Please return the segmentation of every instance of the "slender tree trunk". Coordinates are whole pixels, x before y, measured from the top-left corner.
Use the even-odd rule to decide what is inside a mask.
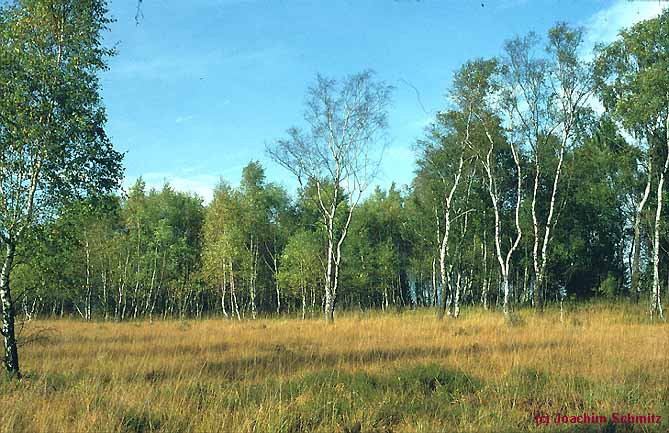
[[[341,248],[343,243],[346,238],[352,217],[353,212],[357,204],[357,200],[349,204],[349,208],[347,218],[342,229],[342,231],[336,244],[335,254],[333,258],[334,268],[334,277],[332,283],[331,312],[330,316],[331,322],[334,320],[334,316],[333,316],[335,305],[339,279],[339,272],[341,265]],[[332,215],[335,214],[333,209]]]
[[[18,352],[15,333],[15,312],[10,287],[10,275],[15,255],[15,245],[11,242],[5,243],[5,257],[0,277],[0,300],[2,304],[2,310],[3,314],[2,321],[2,334],[4,338],[5,354],[4,364],[6,369],[9,374],[17,378],[21,378]]]
[[[436,269],[436,257],[433,257],[432,262],[432,288],[431,305],[436,307],[437,303],[437,283],[436,274],[437,276]]]
[[[231,297],[232,297],[234,309],[237,316],[238,320],[241,320],[238,303],[237,300],[235,286],[235,281],[232,262],[231,259],[229,265],[230,273],[231,293]]]
[[[495,249],[500,268],[500,272],[502,280],[500,289],[501,288],[503,292],[503,302],[502,306],[504,315],[508,317],[509,313],[509,269],[512,256],[518,245],[522,237],[522,232],[520,224],[520,210],[522,194],[522,179],[520,161],[518,151],[513,143],[510,144],[517,172],[516,201],[515,214],[516,237],[508,250],[505,259],[502,251],[501,240],[501,223],[499,211],[499,195],[495,176],[493,170],[493,165],[492,156],[494,148],[494,141],[487,128],[485,132],[490,145],[483,165],[488,177],[488,190],[491,200],[495,218]]]
[[[302,306],[302,320],[305,320],[306,312],[306,289],[303,285],[301,290]]]
[[[436,307],[439,305],[439,293],[443,293],[443,287],[438,291],[438,286],[436,274],[436,263],[437,259],[436,255],[433,259],[432,269],[433,287],[433,294],[432,305]],[[438,246],[441,244],[441,224],[438,212],[437,206],[435,204],[434,209],[435,222],[436,234],[435,245]]]
[[[341,244],[339,243],[337,247],[337,254],[334,261],[334,275],[332,280],[331,299],[331,303],[329,315],[330,323],[334,323],[334,312],[336,300],[339,279],[340,259],[340,251],[339,247]],[[343,241],[343,238],[339,239]]]
[[[449,256],[449,240],[451,221],[450,217],[452,204],[455,193],[459,185],[464,165],[464,153],[460,153],[458,168],[448,195],[445,198],[444,223],[444,229],[440,247],[440,272],[442,288],[442,292],[444,291],[447,285],[446,261],[447,256]],[[448,307],[445,294],[442,293],[442,305],[438,313],[438,317],[439,319],[443,318],[444,314]],[[450,284],[448,286],[450,289]]]
[[[652,291],[651,318],[655,312],[662,321],[664,318],[661,302],[661,287],[659,273],[660,235],[661,223],[663,188],[665,173],[663,170],[660,175],[657,193],[657,204],[654,230],[653,253],[653,276]],[[669,155],[666,160],[669,161]]]
[[[315,288],[312,285],[311,292],[311,317],[313,320],[315,310],[316,292]]]
[[[659,272],[660,236],[663,199],[663,192],[665,176],[669,168],[669,114],[668,112],[665,123],[666,153],[664,166],[660,174],[657,190],[657,204],[654,231],[653,252],[653,283],[652,287],[651,318],[655,312],[662,321],[664,318],[661,301],[661,288]],[[669,101],[669,95],[667,97]]]
[[[133,319],[136,320],[138,315],[139,305],[139,280],[137,280],[135,286],[135,288],[133,298]]]
[[[141,226],[138,222],[137,228],[138,234],[137,250],[135,275],[135,286],[132,300],[133,304],[130,306],[133,310],[133,319],[137,319],[139,300],[138,302],[140,280],[141,252]],[[125,314],[126,306],[124,302],[124,306],[123,310]]]
[[[357,205],[362,195],[362,190],[354,199],[350,197],[348,203],[349,207],[347,216],[340,233],[335,239],[335,232],[334,221],[337,216],[336,210],[339,204],[338,195],[340,185],[338,181],[334,181],[333,190],[334,197],[328,210],[325,206],[322,199],[320,182],[316,182],[319,199],[319,202],[323,213],[328,232],[327,267],[326,273],[325,296],[324,310],[326,323],[330,324],[334,322],[334,312],[338,286],[339,276],[339,272],[341,264],[341,248],[343,243],[346,238],[351,221],[353,212]],[[339,180],[339,175],[334,177]],[[339,165],[337,170],[340,170]]]
[[[326,323],[330,323],[334,321],[334,301],[332,291],[332,275],[333,267],[334,231],[332,218],[328,218],[327,226],[328,230],[327,264],[325,280],[325,298],[324,315]]]
[[[255,246],[253,237],[251,237],[251,254],[253,262],[252,263],[252,272],[250,284],[250,302],[252,318],[256,320],[256,285],[257,271],[258,253],[258,249],[256,244]]]
[[[164,274],[166,258],[166,252],[163,252],[163,258],[161,268],[160,276],[157,283],[156,288],[156,292],[151,303],[151,308],[149,312],[149,317],[153,317],[154,309],[155,311],[155,306],[161,291],[163,280],[164,282]]]
[[[154,253],[154,264],[151,277],[148,296],[147,296],[143,314],[145,315],[148,313],[150,322],[152,319],[152,311],[151,307],[153,303],[154,292],[155,288],[155,284],[157,271],[158,249],[158,245],[155,246]]]
[[[129,263],[130,256],[130,252],[128,251],[122,277],[122,281],[119,287],[119,298],[120,320],[125,320],[125,314],[127,306],[127,295],[125,292],[125,285],[127,278],[127,270]]]
[[[470,295],[471,303],[473,306],[475,303],[475,298],[473,289],[474,279],[474,268],[470,268],[470,272],[469,277],[467,283],[467,291]]]
[[[226,287],[226,278],[225,276],[226,274],[224,270],[223,275],[223,282],[221,285],[221,304],[222,312],[225,318],[229,317],[227,312],[226,309],[225,303]]]
[[[550,233],[554,223],[553,219],[555,214],[555,204],[557,196],[558,185],[564,159],[564,155],[566,146],[566,136],[563,140],[560,150],[560,154],[557,167],[555,172],[549,207],[549,213],[545,224],[543,240],[541,252],[541,260],[537,277],[537,283],[540,288],[544,287],[545,272],[548,260],[548,249],[550,238]],[[540,308],[543,309],[543,296],[540,299],[541,304]]]
[[[522,299],[523,297],[523,302],[527,302],[529,300],[528,287],[529,274],[528,271],[528,265],[526,261],[524,268],[523,283],[523,294]]]
[[[469,216],[467,211],[465,211],[462,224],[460,226],[460,240],[456,247],[458,252],[457,256],[456,283],[456,288],[452,303],[453,307],[452,318],[458,318],[460,313],[460,298],[466,296],[466,282],[467,278],[465,275],[465,284],[462,283],[462,277],[463,271],[462,266],[463,262],[462,258],[463,256],[462,251],[468,230],[468,224]],[[465,197],[465,207],[468,206],[471,189],[471,181],[474,177],[470,177],[470,180]],[[453,263],[451,263],[449,267],[449,278],[452,278]]]
[[[455,297],[454,295],[453,306],[453,316],[454,318],[458,318],[460,313],[460,305],[461,283],[461,272],[457,272],[456,284]]]
[[[102,298],[103,312],[104,320],[107,321],[108,319],[108,310],[107,287],[107,272],[103,263],[103,269],[101,274],[102,280],[102,284],[103,300]]]
[[[488,295],[490,282],[488,272],[488,252],[486,235],[487,231],[484,221],[483,238],[482,242],[483,246],[483,264],[484,270],[483,275],[482,301],[484,310],[488,310]]]
[[[540,273],[539,256],[538,252],[540,235],[539,230],[539,224],[536,211],[537,197],[537,193],[539,184],[540,172],[540,168],[538,158],[538,150],[535,150],[535,174],[533,182],[533,192],[531,206],[531,211],[534,237],[533,238],[533,244],[532,255],[535,278],[535,282],[532,305],[541,311],[542,305],[540,283],[538,279]]]
[[[90,321],[92,312],[92,291],[90,277],[91,272],[90,269],[90,251],[88,238],[86,233],[84,231],[85,241],[86,270],[86,282],[85,280],[86,288],[86,293],[85,320]]]
[[[631,290],[634,294],[636,303],[638,303],[640,294],[639,273],[640,275],[640,246],[641,240],[640,229],[643,210],[651,192],[652,170],[650,165],[648,171],[648,176],[643,196],[636,209],[634,225],[632,261],[631,278]]]
[[[440,251],[439,261],[440,263],[440,271],[441,293],[441,304],[438,309],[437,314],[437,319],[443,319],[445,313],[449,306],[450,286],[449,280],[447,276],[446,263],[446,252],[442,244]],[[445,233],[448,233],[448,224],[446,222]]]
[[[22,299],[22,307],[27,321],[30,322],[32,319],[32,312],[28,307],[28,301],[27,296],[24,295]],[[34,307],[34,301],[33,303],[33,309]]]
[[[280,286],[278,276],[278,263],[277,256],[276,252],[272,255],[273,264],[274,278],[276,295],[277,307],[277,315],[280,315],[281,305]],[[276,245],[276,239],[275,242]]]

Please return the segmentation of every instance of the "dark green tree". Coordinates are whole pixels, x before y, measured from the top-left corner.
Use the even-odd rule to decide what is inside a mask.
[[[651,317],[654,313],[663,318],[659,264],[660,260],[660,240],[662,229],[662,216],[664,184],[669,166],[669,73],[669,10],[665,10],[660,16],[637,24],[621,32],[619,38],[608,46],[600,49],[596,63],[596,80],[602,102],[611,115],[637,142],[640,150],[644,156],[641,160],[647,174],[646,187],[639,196],[636,215],[632,275],[632,290],[637,292],[639,281],[640,227],[641,216],[654,182],[656,193],[656,208],[653,232]]]

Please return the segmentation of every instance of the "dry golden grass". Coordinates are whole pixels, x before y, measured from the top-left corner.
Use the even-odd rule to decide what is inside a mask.
[[[669,325],[647,323],[642,309],[627,305],[611,306],[599,304],[568,312],[562,325],[555,310],[539,316],[530,311],[519,311],[520,320],[510,326],[497,311],[465,310],[461,319],[437,322],[432,311],[398,313],[345,314],[329,327],[319,320],[273,319],[241,322],[220,320],[122,323],[85,323],[74,321],[33,321],[27,325],[27,334],[48,328],[48,338],[25,347],[21,354],[25,377],[20,383],[4,378],[0,382],[0,429],[4,432],[137,432],[161,431],[230,432],[374,432],[639,431],[669,431]],[[662,425],[535,426],[534,414],[609,414],[615,412],[662,415]]]

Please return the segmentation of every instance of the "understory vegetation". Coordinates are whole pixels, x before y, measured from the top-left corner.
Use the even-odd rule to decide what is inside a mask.
[[[542,35],[531,32],[506,40],[493,58],[472,57],[453,70],[441,108],[432,112],[421,135],[397,144],[396,160],[384,166],[382,157],[404,122],[393,115],[393,86],[383,80],[384,71],[363,70],[335,78],[319,74],[305,90],[303,110],[279,138],[248,101],[228,108],[253,117],[249,121],[214,113],[228,103],[206,106],[222,126],[211,125],[206,150],[222,155],[218,173],[232,173],[234,155],[250,143],[228,141],[216,128],[257,128],[266,134],[265,159],[250,152],[236,183],[221,178],[208,199],[165,183],[159,187],[124,173],[124,158],[108,135],[101,79],[117,49],[106,46],[113,21],[107,0],[0,0],[0,330],[5,374],[0,374],[0,432],[100,432],[121,433],[176,432],[498,433],[523,431],[602,432],[666,432],[669,425],[669,332],[663,307],[669,294],[669,226],[666,222],[669,154],[669,8],[620,31],[612,41],[593,47],[584,29],[559,21]],[[151,134],[146,145],[168,161],[197,141],[164,130],[165,145]],[[415,168],[409,184],[399,185],[387,178],[403,162]],[[169,107],[149,107],[153,98],[137,98],[136,104],[146,105],[159,126],[168,118]],[[660,423],[616,423],[614,414],[651,416]],[[609,418],[602,424],[553,421],[582,414]],[[228,81],[211,71],[193,80],[202,87]],[[180,169],[192,174],[205,165],[183,160]],[[288,99],[269,91],[262,104]],[[228,56],[223,44],[211,56]],[[397,161],[411,149],[415,160]],[[205,104],[193,94],[192,104]]]
[[[622,31],[615,41],[584,58],[584,30],[559,22],[543,37],[532,32],[507,41],[496,58],[470,60],[455,71],[445,102],[416,143],[416,172],[410,185],[373,186],[389,125],[393,89],[368,70],[336,80],[319,75],[307,90],[303,120],[267,146],[267,154],[300,184],[294,193],[266,176],[266,167],[255,159],[243,168],[238,186],[221,179],[209,204],[202,197],[170,187],[152,188],[139,177],[126,193],[117,188],[122,175],[121,155],[112,151],[104,131],[104,108],[100,105],[84,129],[98,131],[109,152],[89,164],[100,171],[85,176],[70,166],[72,177],[91,179],[58,196],[66,186],[47,181],[62,175],[20,165],[44,152],[31,146],[43,139],[68,144],[63,138],[22,136],[29,128],[0,128],[0,143],[8,161],[2,170],[0,245],[5,251],[2,285],[8,328],[15,313],[28,317],[80,316],[85,319],[185,318],[216,314],[237,318],[322,311],[330,321],[336,308],[388,309],[433,306],[444,315],[459,316],[461,306],[471,304],[501,308],[507,313],[517,304],[538,308],[572,299],[629,299],[646,304],[650,315],[663,319],[662,299],[667,287],[668,240],[663,208],[669,159],[669,86],[666,79],[669,32],[669,11]],[[41,36],[50,52],[54,37],[21,32],[54,18],[36,2],[21,2],[1,10],[5,32],[13,36],[16,69],[40,56],[19,56],[20,47]],[[62,11],[87,17],[92,7],[97,13],[89,31],[99,39],[108,25],[105,1],[70,9],[64,1]],[[22,96],[29,107],[31,96],[17,84],[15,98],[4,101],[3,119],[23,119],[13,111]],[[102,147],[76,135],[67,151],[76,156]],[[79,41],[76,49],[92,51],[91,74],[104,67],[107,55]],[[73,79],[64,65],[53,64],[63,82]],[[97,80],[87,75],[91,93],[99,91]],[[48,81],[43,82],[47,94],[56,85]],[[61,122],[72,131],[67,115]],[[43,163],[51,168],[65,162]]]
[[[434,311],[378,312],[348,312],[337,316],[335,324],[327,327],[322,320],[263,319],[240,322],[220,319],[115,323],[63,320],[29,321],[21,333],[33,339],[24,348],[24,380],[0,379],[0,430],[4,432],[180,432],[184,431],[285,432],[515,432],[519,431],[608,432],[649,432],[666,430],[669,414],[669,325],[650,322],[644,308],[629,304],[566,304],[561,323],[558,309],[548,308],[542,315],[527,308],[515,311],[511,318],[469,307],[460,320],[434,321]],[[535,426],[534,415],[577,415],[594,413],[610,417],[612,412],[662,415],[662,425],[597,425]]]

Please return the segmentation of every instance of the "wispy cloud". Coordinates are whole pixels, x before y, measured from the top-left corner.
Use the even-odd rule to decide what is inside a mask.
[[[594,14],[582,24],[587,32],[584,47],[587,51],[587,55],[592,53],[592,48],[599,43],[606,44],[612,42],[617,36],[622,29],[627,28],[641,21],[650,19],[659,15],[669,4],[666,0],[660,1],[643,1],[617,0],[610,6]]]
[[[179,124],[190,121],[190,120],[194,119],[195,116],[193,115],[186,115],[184,116],[179,116],[175,119],[175,123],[178,124]]]
[[[191,178],[179,177],[175,177],[169,180],[170,185],[175,189],[179,191],[194,193],[203,198],[205,203],[209,203],[213,198],[213,192],[214,188],[219,181],[219,177],[208,175],[198,175]]]
[[[202,80],[214,75],[221,67],[233,65],[238,68],[269,67],[291,56],[290,49],[278,43],[273,43],[268,46],[262,46],[254,48],[217,48],[206,51],[194,52],[187,55],[169,54],[155,55],[150,58],[127,58],[116,60],[107,74],[112,76],[150,79],[173,80],[178,80],[195,77]]]
[[[174,118],[174,123],[182,123],[190,121],[188,120],[192,120],[196,117],[191,114],[190,114],[186,116],[178,116],[175,120]]]
[[[628,28],[641,21],[651,19],[659,15],[669,4],[666,0],[658,1],[642,1],[618,0],[609,7],[601,10],[590,17],[582,24],[586,31],[585,39],[581,55],[586,59],[592,59],[594,52],[594,47],[599,44],[608,44],[614,41],[621,30]],[[596,113],[600,114],[604,112],[604,107],[598,98],[593,95],[588,100],[589,105]]]
[[[207,204],[213,199],[213,191],[222,179],[234,186],[238,185],[241,172],[245,164],[240,163],[229,166],[219,170],[212,170],[200,165],[183,167],[173,171],[160,171],[143,173],[139,175],[126,177],[123,182],[123,188],[126,192],[136,181],[141,176],[146,185],[147,190],[152,189],[161,190],[166,182],[175,190],[183,192],[195,194],[203,199],[204,203]]]
[[[185,174],[163,173],[154,172],[156,173],[147,173],[141,176],[146,184],[147,189],[153,189],[160,190],[166,182],[175,190],[194,194],[202,198],[205,204],[212,200],[214,189],[221,177],[207,174],[197,174],[191,175]],[[126,192],[130,187],[136,181],[138,177],[127,177],[122,184]]]

